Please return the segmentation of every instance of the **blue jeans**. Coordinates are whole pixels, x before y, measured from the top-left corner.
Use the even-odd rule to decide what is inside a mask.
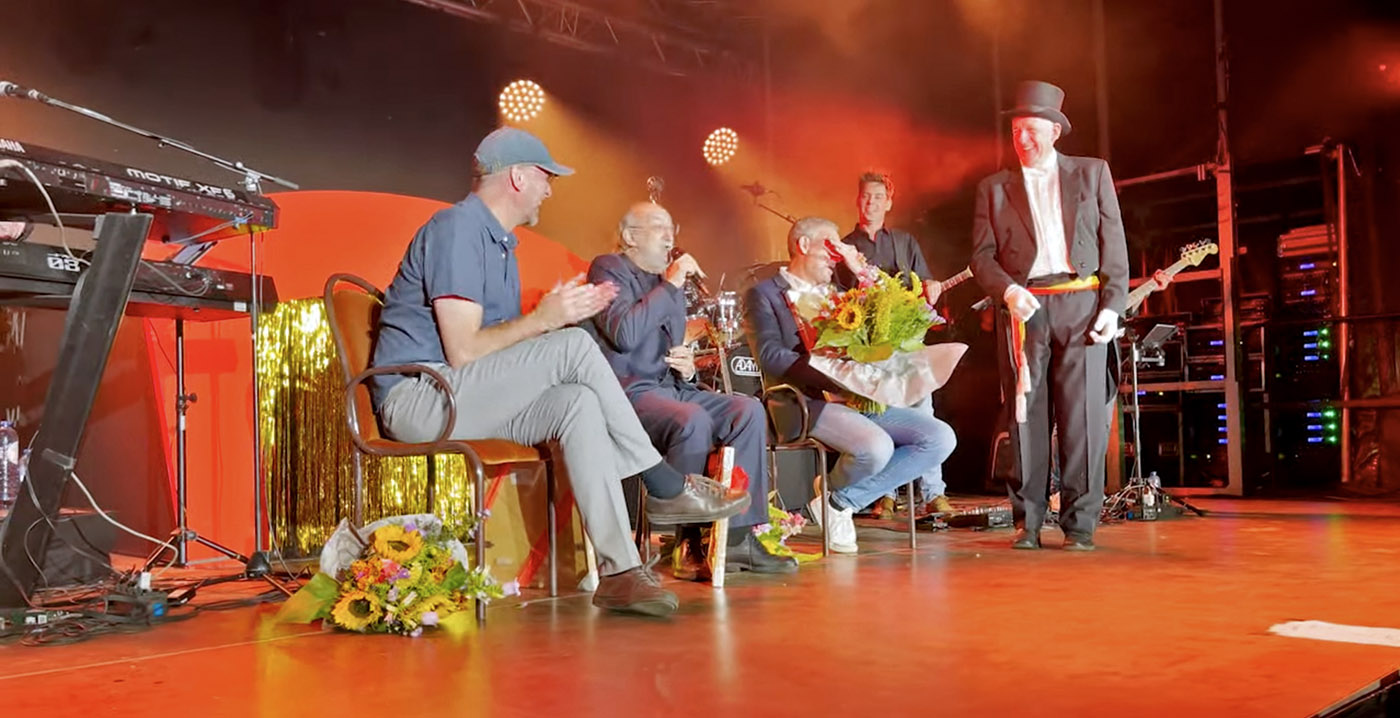
[[[833,507],[862,510],[884,496],[920,477],[924,477],[927,491],[938,496],[946,491],[941,466],[956,447],[956,435],[947,423],[933,417],[927,409],[890,407],[882,414],[863,414],[843,405],[827,404],[808,434],[842,454],[832,477],[834,483],[845,483],[842,488],[831,493]]]

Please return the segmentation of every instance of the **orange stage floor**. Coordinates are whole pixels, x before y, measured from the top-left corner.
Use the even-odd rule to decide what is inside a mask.
[[[566,716],[1055,715],[1155,715],[1307,716],[1400,665],[1400,649],[1276,637],[1266,632],[1273,623],[1302,618],[1378,627],[1400,627],[1400,504],[1202,500],[1212,517],[1105,526],[1095,554],[1011,552],[1008,531],[927,533],[913,555],[899,532],[863,527],[860,557],[839,556],[804,567],[796,577],[737,577],[720,593],[706,585],[670,583],[682,594],[682,612],[670,621],[602,615],[581,594],[493,606],[486,631],[462,641],[350,635],[266,624],[274,606],[215,612],[139,634],[111,636],[64,647],[0,646],[0,705],[6,715],[378,716],[383,715]]]

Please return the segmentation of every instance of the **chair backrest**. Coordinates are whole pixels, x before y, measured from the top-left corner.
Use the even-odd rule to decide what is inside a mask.
[[[352,274],[336,274],[327,279],[324,289],[325,308],[341,366],[344,380],[347,384],[369,367],[383,302],[383,294],[370,282]],[[352,430],[358,430],[359,436],[366,440],[382,439],[372,405],[367,383],[361,383],[356,389],[352,416],[348,417]],[[341,284],[350,286],[337,289]]]

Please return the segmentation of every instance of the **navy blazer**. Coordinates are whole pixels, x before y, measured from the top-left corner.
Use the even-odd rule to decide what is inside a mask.
[[[1112,309],[1121,317],[1124,313],[1128,288],[1129,267],[1121,213],[1109,167],[1106,162],[1097,158],[1061,155],[1058,160],[1062,214],[1072,270],[1082,279],[1096,274],[1100,278],[1099,309]],[[1037,241],[1023,176],[1019,167],[1001,171],[983,180],[978,187],[974,219],[973,252],[970,263],[976,280],[987,294],[1000,303],[1008,286],[1015,283],[1024,286],[1036,255]]]
[[[802,341],[797,324],[785,295],[790,286],[780,273],[753,286],[746,295],[746,328],[753,353],[758,361],[766,386],[784,383],[793,385],[809,397],[809,430],[825,406],[823,391],[840,392],[844,391],[840,385],[808,364],[809,353]]]
[[[664,361],[669,349],[684,343],[686,308],[683,291],[656,274],[644,271],[623,254],[608,254],[594,258],[587,275],[589,283],[611,282],[618,287],[619,293],[606,309],[581,325],[595,338],[628,397],[651,388],[676,386],[682,382]]]

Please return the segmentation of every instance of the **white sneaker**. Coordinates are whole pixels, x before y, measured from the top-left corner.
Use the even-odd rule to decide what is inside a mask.
[[[830,511],[829,541],[830,549],[834,552],[852,554],[857,553],[857,535],[853,520],[853,509],[837,509],[831,506]]]
[[[856,553],[858,549],[856,542],[856,533],[853,521],[853,509],[838,509],[828,504],[831,525],[827,531],[830,550],[839,553]],[[821,497],[815,497],[808,505],[808,511],[814,518],[814,523],[820,528],[824,528],[822,522],[822,510]]]

